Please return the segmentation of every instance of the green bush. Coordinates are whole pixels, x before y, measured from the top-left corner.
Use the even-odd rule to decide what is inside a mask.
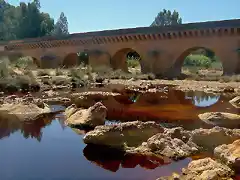
[[[131,59],[127,59],[127,66],[133,68],[140,66],[139,60],[138,59],[130,58]]]
[[[184,66],[195,66],[209,68],[211,66],[212,62],[212,60],[208,57],[204,55],[195,54],[191,54],[185,58],[184,62]]]
[[[14,62],[13,63],[14,66],[20,68],[25,68],[23,69],[28,68],[37,68],[37,66],[34,62],[32,57],[22,57],[20,58]]]

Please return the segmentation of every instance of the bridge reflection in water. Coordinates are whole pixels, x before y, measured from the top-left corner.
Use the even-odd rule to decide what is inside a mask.
[[[169,87],[167,92],[149,92],[143,93],[134,91],[118,90],[120,94],[109,96],[102,97],[95,94],[87,96],[82,102],[78,103],[78,105],[86,108],[92,105],[97,101],[101,101],[108,109],[107,120],[131,121],[136,120],[147,121],[151,120],[160,122],[165,123],[188,123],[194,121],[196,122],[196,126],[199,126],[198,122],[201,123],[199,120],[198,115],[199,114],[207,112],[222,112],[239,113],[239,109],[234,108],[229,102],[230,98],[223,96],[211,94],[206,93],[198,91],[185,92],[179,90],[175,90],[174,87]],[[105,91],[113,91],[113,89],[105,89]],[[96,89],[92,91],[100,91]]]

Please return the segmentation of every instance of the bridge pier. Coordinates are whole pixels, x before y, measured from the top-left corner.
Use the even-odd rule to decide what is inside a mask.
[[[89,52],[89,61],[88,61],[90,66],[93,68],[102,67],[109,67],[109,68],[111,67],[110,63],[110,59],[111,59],[109,54],[105,52],[99,51],[93,51]]]
[[[226,49],[222,49],[217,52],[217,55],[222,63],[223,69],[223,75],[229,75],[240,74],[240,58],[238,53],[233,49],[229,49],[225,48]]]

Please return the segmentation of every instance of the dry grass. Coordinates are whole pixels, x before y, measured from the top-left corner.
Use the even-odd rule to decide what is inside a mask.
[[[221,70],[217,69],[199,69],[196,71],[189,71],[191,70],[184,69],[183,74],[184,74],[186,79],[200,81],[211,81],[228,82],[240,82],[240,75],[224,76],[222,74],[223,72]]]
[[[26,68],[21,69],[14,65],[19,62],[14,62],[14,64],[10,63],[10,61],[6,58],[0,60],[0,91],[14,92],[19,91],[30,91],[34,89],[34,92],[36,89],[39,90],[39,84],[36,78],[32,72],[25,67]]]

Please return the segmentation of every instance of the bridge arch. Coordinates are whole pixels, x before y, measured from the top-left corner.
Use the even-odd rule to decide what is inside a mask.
[[[191,70],[195,71],[193,70],[197,71],[198,67],[204,69],[212,69],[217,70],[222,76],[223,72],[223,63],[221,58],[219,58],[219,57],[216,50],[203,46],[196,46],[184,50],[184,51],[179,54],[178,55],[174,62],[175,62],[172,68],[173,68],[173,74],[178,75],[179,75],[182,73],[183,67],[191,66],[194,68]],[[189,58],[191,62],[192,59],[194,63],[192,64],[190,63],[189,65]],[[199,55],[199,57],[196,56]],[[196,68],[193,67],[196,66]],[[200,52],[203,51],[205,52]]]
[[[42,56],[41,57],[41,62],[40,60],[41,64],[41,68],[54,68],[58,67],[59,63],[59,57],[53,54],[53,53],[50,53],[46,54]]]
[[[79,63],[79,58],[77,53],[68,53],[64,58],[62,64],[63,67],[66,68],[70,68],[78,65]]]
[[[135,55],[139,58],[135,60],[138,61],[141,69],[142,69],[142,57],[139,52],[132,48],[123,48],[121,49],[120,49],[114,53],[112,57],[110,62],[111,66],[114,70],[119,69],[124,70],[122,71],[128,72],[128,64],[127,60],[128,58],[127,56],[131,54],[135,56]]]

